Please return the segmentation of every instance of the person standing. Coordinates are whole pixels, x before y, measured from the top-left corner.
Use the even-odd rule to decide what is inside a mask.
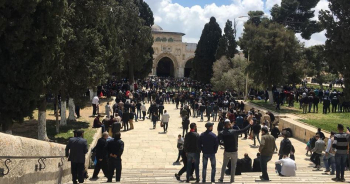
[[[316,140],[315,146],[312,151],[313,151],[313,153],[310,159],[315,165],[315,168],[317,168],[317,170],[320,170],[321,165],[320,158],[322,155],[322,153],[325,149],[325,142],[320,138],[319,134],[315,134],[317,135],[315,136],[317,141]]]
[[[115,135],[118,131],[119,133],[122,128],[123,128],[121,123],[120,122],[120,117],[118,116],[119,117],[115,118],[116,119],[112,121],[114,121],[112,125],[112,135]]]
[[[323,159],[324,163],[326,169],[325,172],[330,172],[330,175],[334,175],[335,173],[335,169],[336,167],[334,153],[335,153],[333,148],[332,147],[333,142],[334,140],[334,136],[335,132],[332,131],[329,140],[328,138],[328,142],[327,147],[325,151],[325,155]],[[330,171],[330,166],[333,169],[331,170]]]
[[[157,112],[153,112],[152,116],[153,128],[154,130],[156,127],[156,123],[158,120],[158,113]]]
[[[128,125],[130,117],[129,112],[125,111],[122,115],[122,119],[124,130],[125,131],[129,130],[129,123]]]
[[[107,118],[111,117],[110,116],[111,111],[112,112],[111,108],[109,104],[109,103],[108,101],[105,107],[105,113]]]
[[[177,161],[176,159],[175,163],[179,163],[179,160],[181,156],[183,151],[184,141],[183,137],[179,134],[178,137],[177,144],[178,152],[179,150]]]
[[[345,133],[344,132],[344,127],[342,124],[338,124],[338,131],[340,132],[334,135],[333,147],[336,151],[335,152],[336,172],[336,178],[334,178],[331,180],[344,182],[345,180],[344,176],[344,172],[346,164],[347,156],[347,151],[349,139],[349,135]]]
[[[261,175],[260,178],[262,181],[269,181],[269,177],[267,171],[267,164],[272,158],[275,148],[275,139],[273,136],[268,134],[268,130],[267,128],[263,128],[262,131],[261,144],[260,142],[259,152],[261,153],[260,162],[261,169],[262,173],[262,177]]]
[[[108,181],[106,182],[112,182],[112,178],[114,173],[114,170],[116,170],[116,182],[120,182],[122,167],[122,161],[121,157],[123,153],[124,149],[124,143],[121,139],[121,135],[120,132],[119,132],[114,135],[114,139],[108,142],[107,146],[107,150],[109,158],[109,170]]]
[[[256,139],[257,139],[260,145],[259,133],[260,135],[261,126],[259,122],[257,122],[252,128],[253,134],[254,145],[253,143],[254,148],[256,145]],[[254,120],[255,121],[256,121],[255,117]]]
[[[206,173],[207,169],[208,159],[210,159],[212,171],[211,172],[211,182],[215,182],[216,164],[216,159],[215,154],[217,153],[218,147],[218,139],[216,135],[212,132],[214,123],[207,122],[204,126],[208,129],[200,135],[199,140],[199,144],[200,148],[203,153],[203,161],[202,178],[202,182],[205,183],[206,181]]]
[[[146,112],[147,110],[144,102],[141,107],[142,114],[143,118],[143,122],[145,120]]]
[[[141,119],[141,103],[139,100],[136,104],[136,119]],[[146,110],[145,111],[146,113]]]
[[[190,121],[188,116],[185,116],[185,120],[182,121],[183,134],[183,138],[184,136],[186,131],[186,135],[188,133],[188,129],[189,127]]]
[[[279,138],[280,132],[278,128],[277,128],[275,124],[273,124],[273,128],[271,130],[271,134],[275,139],[276,140],[277,140],[278,136]],[[276,141],[275,142],[276,151],[277,153],[278,149],[276,145]]]
[[[107,154],[107,149],[106,151],[107,144],[108,132],[104,132],[102,136],[103,137],[99,139],[95,148],[97,163],[95,166],[93,174],[92,179],[98,179],[98,175],[100,171],[101,167],[104,174],[103,175],[108,177]]]
[[[99,104],[99,100],[98,96],[95,96],[92,100],[93,114],[94,117],[96,114],[97,107]]]
[[[195,131],[197,131],[197,127],[195,123],[191,123],[190,126],[190,132],[186,134],[184,144],[184,149],[187,154],[187,163],[192,163],[192,161],[194,161],[194,165],[196,178],[196,182],[199,182],[199,159],[200,155],[199,140],[199,134]],[[191,175],[191,172],[192,164],[187,164],[187,169],[186,182],[190,182],[189,181]]]
[[[80,184],[84,182],[84,173],[85,155],[88,151],[87,141],[83,137],[83,135],[84,131],[80,130],[76,130],[78,131],[74,131],[75,135],[75,137],[69,139],[69,141],[65,149],[65,154],[67,158],[68,156],[68,161],[71,161],[71,171],[73,184],[77,184],[77,178]]]
[[[166,110],[165,110],[163,115],[162,113],[161,123],[162,121],[163,125],[164,133],[166,133],[168,128],[168,124],[170,119],[170,115],[168,114]]]
[[[249,125],[242,129],[238,130],[236,130],[232,129],[232,125],[228,119],[226,120],[225,121],[225,126],[224,130],[219,133],[219,140],[223,142],[225,149],[223,159],[223,163],[221,171],[221,176],[219,180],[219,182],[223,182],[226,167],[230,159],[231,159],[231,177],[230,182],[234,182],[235,172],[236,165],[238,157],[237,150],[238,152],[238,135],[245,132],[253,125],[253,121],[251,120]]]

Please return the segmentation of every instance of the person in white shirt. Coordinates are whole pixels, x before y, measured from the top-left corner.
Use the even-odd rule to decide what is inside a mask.
[[[109,103],[108,101],[105,107],[105,113],[107,118],[110,117],[110,113],[112,112],[111,108],[109,104]]]
[[[143,116],[143,120],[145,120],[146,112],[147,110],[144,102],[141,106],[142,116]]]
[[[168,124],[170,117],[170,116],[165,109],[163,116],[162,114],[161,123],[163,124],[164,132],[165,134],[167,132]]]
[[[324,163],[326,169],[325,172],[330,172],[330,175],[334,175],[335,173],[336,164],[335,163],[335,152],[332,146],[334,140],[334,136],[335,132],[332,131],[329,139],[328,140],[327,147],[325,151],[325,155],[323,159]],[[331,166],[331,171],[330,169]]]
[[[288,177],[292,176],[296,176],[296,171],[297,169],[295,161],[291,159],[286,155],[283,155],[283,158],[275,162],[275,164],[281,164],[282,166],[283,167],[278,167],[276,168],[281,168],[281,170],[278,170],[279,175],[282,176]]]
[[[93,112],[93,116],[97,115],[96,114],[97,107],[99,104],[99,100],[98,96],[95,96],[92,100]]]

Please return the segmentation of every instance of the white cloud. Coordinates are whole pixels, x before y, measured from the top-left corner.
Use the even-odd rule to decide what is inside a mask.
[[[318,20],[319,12],[321,10],[329,10],[329,6],[328,8],[329,3],[328,0],[320,0],[320,1],[317,5],[313,10],[315,10],[315,17],[311,19],[315,20]]]
[[[182,32],[186,34],[183,39],[184,42],[193,43],[197,43],[200,37],[205,24],[208,22],[211,16],[215,17],[221,28],[223,30],[226,22],[229,18],[231,21],[240,16],[245,16],[249,11],[264,10],[268,15],[271,8],[275,3],[280,4],[281,0],[266,0],[266,4],[263,0],[232,0],[232,4],[219,6],[214,3],[203,6],[196,5],[191,7],[185,7],[177,3],[173,3],[172,0],[145,0],[150,6],[154,14],[155,19],[155,23],[162,27],[164,30],[178,32]],[[325,37],[320,34],[315,34],[310,41],[306,41],[306,45],[312,45],[316,43],[324,42]],[[236,19],[238,24],[237,27],[237,36],[239,37],[243,31],[243,25],[247,18],[242,18],[240,19]],[[317,15],[319,10],[325,6],[324,2],[328,5],[327,0],[321,0],[320,4],[315,8]]]
[[[276,4],[280,5],[281,4],[281,0],[266,0],[266,2],[265,7],[267,11],[268,9],[268,11]]]
[[[325,44],[326,39],[325,35],[326,31],[325,30],[323,31],[322,32],[313,34],[310,40],[304,40],[301,36],[300,34],[296,34],[297,37],[300,41],[305,43],[305,47],[308,47],[316,45],[321,45]]]

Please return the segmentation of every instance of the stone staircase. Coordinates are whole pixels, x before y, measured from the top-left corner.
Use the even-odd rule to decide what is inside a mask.
[[[178,169],[174,168],[174,169],[165,168],[160,169],[154,168],[144,168],[140,169],[123,169],[122,174],[121,183],[171,183],[185,183],[185,174],[181,177],[181,181],[177,181],[173,174],[178,173]],[[300,168],[297,172],[297,177],[281,177],[277,175],[273,169],[269,169],[270,183],[281,183],[285,184],[292,183],[316,183],[320,184],[331,183],[336,183],[331,180],[334,176],[326,175],[321,171],[313,171],[309,168]],[[242,173],[242,175],[235,176],[235,183],[242,183],[246,184],[251,183],[268,183],[260,181],[259,177],[262,173],[253,172],[249,173]],[[92,180],[88,179],[83,183],[94,184],[106,183],[107,178],[103,177],[102,171],[101,170],[98,180]],[[225,174],[224,183],[229,183],[231,177]],[[207,169],[207,182],[210,181],[210,177],[211,169]],[[221,169],[217,168],[216,176],[216,180],[218,180],[220,176],[220,170]],[[93,170],[89,170],[89,176],[92,176]],[[196,181],[191,181],[192,184]],[[73,184],[71,182],[66,184]],[[200,176],[201,174],[201,168],[200,170]]]

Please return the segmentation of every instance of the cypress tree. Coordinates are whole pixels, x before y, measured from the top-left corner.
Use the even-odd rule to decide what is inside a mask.
[[[203,30],[195,52],[195,56],[193,62],[193,69],[191,72],[192,77],[195,79],[204,83],[209,83],[211,78],[212,78],[213,72],[212,66],[216,59],[215,57],[217,50],[220,38],[222,37],[222,31],[219,25],[216,21],[215,17],[211,17],[210,22],[206,24]]]
[[[236,53],[238,52],[236,48],[237,47],[237,43],[235,39],[235,31],[232,26],[232,21],[228,20],[227,21],[224,30],[224,35],[220,38],[216,56],[217,61],[219,59],[223,56],[225,56],[228,58],[233,58]]]

